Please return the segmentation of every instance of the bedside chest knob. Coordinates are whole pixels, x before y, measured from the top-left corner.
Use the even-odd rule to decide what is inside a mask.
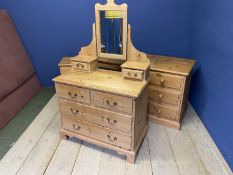
[[[165,80],[161,78],[160,81],[160,85],[163,86],[164,86]]]
[[[157,109],[158,114],[161,114],[162,111],[159,109]]]
[[[160,100],[164,97],[163,96],[162,94],[159,94],[158,97]]]

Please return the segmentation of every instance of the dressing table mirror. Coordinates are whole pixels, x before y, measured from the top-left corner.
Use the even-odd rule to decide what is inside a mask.
[[[148,129],[147,120],[148,88],[149,72],[150,63],[146,54],[135,49],[131,41],[131,28],[127,21],[127,4],[118,5],[114,3],[114,0],[108,0],[106,4],[102,5],[98,3],[95,7],[96,21],[93,25],[93,39],[89,46],[83,47],[77,56],[71,58],[72,69],[69,71],[53,79],[55,83],[56,91],[58,98],[62,121],[61,136],[64,140],[72,136],[99,146],[114,150],[120,154],[126,155],[128,161],[134,163],[138,151]],[[114,71],[104,66],[100,66],[100,61],[106,65],[111,64],[118,64],[122,71]]]

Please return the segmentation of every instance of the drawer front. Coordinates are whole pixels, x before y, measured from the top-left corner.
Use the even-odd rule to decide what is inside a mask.
[[[62,116],[70,117],[74,119],[85,121],[89,123],[91,123],[102,126],[112,129],[131,134],[132,128],[132,117],[130,116],[125,115],[113,112],[95,108],[95,107],[88,106],[71,102],[69,101],[59,99],[59,103]]]
[[[92,101],[94,106],[110,110],[110,111],[114,111],[127,114],[130,115],[132,115],[133,108],[132,105],[133,102],[131,98],[124,97],[110,94],[94,91],[92,93]]]
[[[123,77],[124,77],[132,79],[142,80],[143,78],[143,71],[138,70],[124,69],[125,68],[122,69]]]
[[[163,87],[171,88],[179,90],[183,90],[184,87],[185,77],[176,75],[169,74],[157,72],[152,72],[151,70],[150,74],[151,72],[150,84],[156,85],[165,88]]]
[[[126,134],[121,133],[113,130],[108,129],[84,122],[78,121],[74,121],[63,117],[62,120],[63,128],[72,132],[86,136],[100,141],[126,149],[130,149],[131,147],[131,136]]]
[[[71,86],[59,84],[56,83],[55,85],[57,94],[59,97],[66,98],[66,99],[74,101],[79,102],[90,104],[90,91],[86,89],[79,88]]]
[[[150,115],[151,114],[152,114],[158,117],[165,118],[169,119],[176,120],[178,115],[178,107],[177,109],[175,108],[170,107],[158,104],[158,103],[151,101],[149,101],[148,110]]]
[[[74,69],[84,71],[88,71],[88,64],[87,63],[79,62],[72,62],[72,66]]]
[[[182,96],[182,94],[178,91],[173,91],[166,89],[164,89],[156,87],[150,86],[149,89],[149,98],[156,101],[157,102],[163,104],[168,104],[170,105],[179,106],[181,102]]]

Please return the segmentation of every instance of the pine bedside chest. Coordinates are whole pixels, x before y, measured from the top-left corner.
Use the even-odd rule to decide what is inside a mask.
[[[152,55],[148,55],[148,57],[151,61],[150,74],[149,97],[148,112],[149,120],[167,126],[176,128],[180,129],[182,117],[187,105],[187,101],[190,83],[191,76],[191,72],[196,61],[189,59],[181,59],[173,57],[160,56]]]

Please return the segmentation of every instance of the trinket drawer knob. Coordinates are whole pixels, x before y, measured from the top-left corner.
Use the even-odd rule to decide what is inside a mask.
[[[79,67],[84,68],[84,65],[80,63],[77,64],[78,69]]]
[[[107,135],[109,141],[113,142],[117,140],[117,137],[110,138],[112,137],[109,135]]]
[[[80,130],[81,128],[81,127],[77,125],[77,127],[74,123],[73,126],[74,130]]]

